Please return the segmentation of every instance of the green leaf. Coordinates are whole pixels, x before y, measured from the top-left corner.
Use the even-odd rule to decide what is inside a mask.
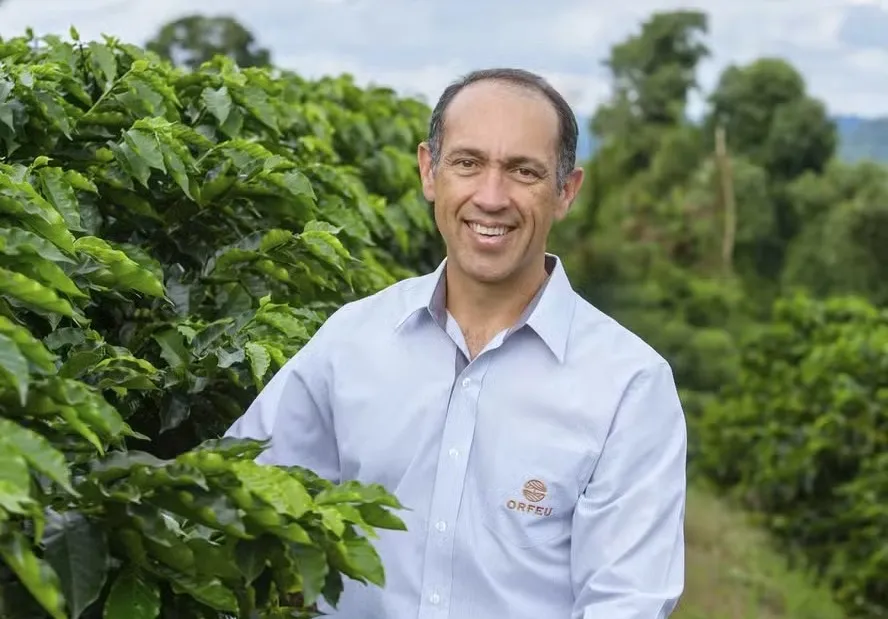
[[[277,175],[270,175],[268,178],[275,184],[288,191],[293,197],[306,196],[316,200],[316,195],[312,186],[309,180],[303,173],[296,170],[292,170],[283,174]]]
[[[10,266],[22,274],[72,298],[79,299],[88,298],[67,275],[63,269],[56,264],[41,257],[31,257],[24,259],[11,261]]]
[[[286,244],[292,240],[294,236],[291,231],[279,229],[271,230],[262,235],[258,248],[260,252],[267,253],[281,246]]]
[[[152,272],[140,265],[121,250],[113,248],[107,241],[93,236],[84,236],[75,241],[76,250],[90,256],[109,269],[114,281],[114,285],[120,288],[129,288],[154,297],[164,297],[163,285]]]
[[[150,165],[143,158],[138,155],[128,143],[123,143],[114,143],[110,144],[110,148],[120,166],[127,174],[140,183],[143,187],[147,188],[151,173]]]
[[[257,87],[249,87],[244,90],[244,96],[241,102],[246,109],[258,120],[275,132],[279,132],[275,111],[271,104],[268,95]]]
[[[152,133],[134,128],[124,133],[125,144],[131,149],[132,156],[137,157],[148,167],[156,169],[162,173],[166,173],[166,168],[163,159],[160,144],[157,137]]]
[[[161,349],[161,357],[172,367],[176,367],[186,365],[190,362],[191,356],[186,348],[182,335],[175,329],[166,329],[168,330],[152,335],[153,339],[157,342]]]
[[[4,511],[15,514],[29,514],[35,509],[36,505],[30,494],[30,488],[31,480],[26,459],[16,451],[4,449],[0,451],[0,516]]]
[[[320,548],[301,545],[290,545],[290,551],[294,556],[302,581],[303,594],[306,605],[311,605],[316,603],[323,591],[330,570],[325,552]]]
[[[58,484],[69,493],[76,494],[70,483],[70,472],[64,455],[59,451],[43,436],[32,430],[6,419],[0,418],[0,445],[4,447],[11,452],[20,454],[30,466],[42,473]]]
[[[346,559],[355,576],[359,575],[365,578],[370,582],[380,587],[385,587],[385,573],[380,557],[374,547],[364,538],[355,538],[343,542],[346,552]]]
[[[23,326],[14,323],[5,316],[0,315],[0,334],[11,339],[29,362],[38,370],[47,374],[55,372],[55,362],[57,357],[48,351],[42,342],[37,339]]]
[[[233,592],[222,584],[218,578],[206,579],[200,579],[182,574],[177,574],[171,581],[172,589],[178,593],[186,593],[209,607],[219,611],[233,613],[237,608],[237,600]]]
[[[101,526],[77,512],[50,512],[43,541],[46,560],[57,574],[68,605],[70,618],[77,619],[98,598],[107,578],[109,557],[105,532]]]
[[[120,572],[112,585],[105,603],[103,614],[104,619],[117,619],[125,617],[129,619],[154,619],[159,616],[161,600],[160,592],[156,582],[147,578],[144,574],[132,568],[128,568]]]
[[[304,487],[297,479],[281,469],[271,467],[261,466],[252,461],[239,461],[231,464],[231,468],[245,488],[260,498],[278,511],[297,520],[312,508],[313,502],[311,497]]]
[[[43,167],[37,173],[44,194],[49,201],[63,217],[68,228],[74,231],[82,231],[78,201],[73,187],[69,184],[65,172],[57,167]]]
[[[318,511],[321,515],[324,526],[332,532],[336,537],[340,537],[345,533],[346,524],[338,510],[333,506],[322,506],[319,507]]]
[[[224,125],[228,119],[232,108],[233,103],[227,87],[223,86],[218,89],[207,88],[202,91],[201,98],[208,111],[217,119],[220,125]]]
[[[99,193],[95,183],[76,170],[69,170],[64,171],[64,180],[74,189],[95,194]]]
[[[68,301],[60,297],[54,290],[19,273],[0,267],[0,294],[4,294],[35,308],[69,317],[74,317],[74,310]]]
[[[35,556],[26,539],[20,532],[12,531],[0,537],[0,553],[6,563],[39,604],[55,619],[70,619],[65,612],[65,604],[58,576],[49,564]]]
[[[321,230],[306,229],[298,237],[308,250],[315,256],[323,260],[328,264],[342,270],[345,266],[345,261],[351,257],[339,239],[329,232]]]
[[[245,346],[246,354],[250,361],[252,374],[255,384],[260,387],[263,383],[263,379],[270,366],[270,358],[268,353],[262,345],[252,342],[248,342]]]
[[[250,584],[258,578],[264,571],[273,542],[267,536],[256,540],[240,540],[235,547],[235,558],[238,568],[241,572],[246,583]]]
[[[19,256],[39,256],[49,261],[75,263],[72,258],[62,253],[57,246],[36,234],[32,232],[18,228],[0,228],[0,252],[10,255]]]
[[[324,490],[315,497],[315,501],[319,505],[342,503],[372,503],[397,509],[402,509],[403,507],[396,497],[379,484],[361,484],[351,480]]]
[[[90,53],[90,61],[98,75],[103,86],[103,90],[107,92],[113,84],[117,73],[117,64],[115,56],[113,52],[108,46],[95,42],[91,42],[86,46]]]
[[[398,517],[380,505],[373,503],[367,503],[358,506],[357,508],[363,519],[367,524],[373,527],[394,530],[407,531],[405,523]],[[343,506],[339,503],[338,507]]]
[[[191,190],[190,183],[186,166],[179,154],[170,148],[163,148],[162,153],[164,164],[172,177],[187,198],[194,200]]]
[[[16,391],[21,405],[23,406],[27,403],[30,380],[29,375],[28,360],[10,337],[0,334],[0,371],[7,381]]]

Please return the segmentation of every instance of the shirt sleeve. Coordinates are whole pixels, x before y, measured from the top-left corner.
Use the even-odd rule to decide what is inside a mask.
[[[685,563],[684,520],[686,493],[687,427],[669,364],[662,363],[637,374],[623,397],[591,479],[580,498],[574,514],[571,559],[575,604],[571,619],[666,619],[674,610],[683,591]]]
[[[236,420],[226,432],[225,436],[269,441],[269,445],[257,459],[258,463],[285,466],[302,466],[335,483],[339,483],[340,469],[331,408],[330,387],[332,376],[332,338],[330,332],[335,313],[298,352],[274,375],[241,417]]]

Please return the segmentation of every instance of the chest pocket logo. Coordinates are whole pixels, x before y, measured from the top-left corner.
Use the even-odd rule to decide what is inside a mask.
[[[507,509],[539,517],[551,517],[553,510],[552,506],[547,506],[541,503],[546,499],[548,490],[546,484],[542,481],[538,479],[530,479],[522,486],[521,493],[526,501],[512,498],[507,500],[505,505]]]
[[[552,542],[569,534],[570,517],[571,507],[566,496],[565,489],[545,478],[535,476],[513,481],[510,488],[504,488],[498,492],[494,490],[488,494],[488,505],[484,518],[485,526],[499,538],[517,547],[528,548]]]

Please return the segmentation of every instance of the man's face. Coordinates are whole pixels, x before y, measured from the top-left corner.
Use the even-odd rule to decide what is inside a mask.
[[[500,82],[484,81],[469,85],[454,98],[445,115],[444,137],[438,167],[433,170],[427,144],[420,145],[418,156],[425,197],[434,204],[436,222],[445,242],[450,263],[462,274],[475,281],[492,284],[524,281],[523,277],[535,277],[542,272],[547,238],[553,222],[564,217],[582,182],[582,169],[574,170],[562,191],[557,182],[559,123],[555,109],[543,95],[531,90]]]

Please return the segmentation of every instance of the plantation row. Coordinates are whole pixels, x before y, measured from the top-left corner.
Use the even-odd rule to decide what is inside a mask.
[[[801,565],[806,565],[831,586],[852,616],[873,619],[888,616],[888,310],[876,308],[859,298],[835,298],[819,302],[801,295],[778,302],[771,322],[742,348],[739,378],[723,390],[692,422],[697,447],[692,466],[709,478],[734,493],[763,515],[765,524],[778,535],[786,554]]]
[[[262,385],[302,345],[331,311],[347,300],[371,293],[411,273],[403,265],[424,265],[430,258],[431,219],[415,183],[414,151],[426,128],[428,109],[383,89],[360,89],[344,77],[310,82],[291,74],[238,68],[222,57],[193,73],[180,71],[135,47],[118,41],[68,44],[56,38],[0,40],[0,491],[0,617],[128,617],[306,616],[321,593],[334,601],[346,576],[382,586],[385,574],[371,543],[377,527],[402,528],[396,499],[379,486],[333,485],[308,471],[271,469],[252,462],[261,444],[216,438],[244,411]]]

